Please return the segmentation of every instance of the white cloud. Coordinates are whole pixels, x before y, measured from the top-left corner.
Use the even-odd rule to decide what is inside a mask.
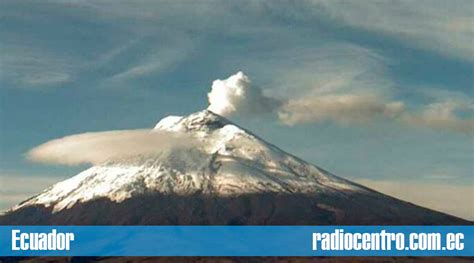
[[[10,82],[18,84],[22,87],[47,86],[62,84],[73,80],[80,61],[75,61],[71,63],[70,59],[40,48],[23,46],[17,43],[6,43],[0,46],[0,51],[2,55],[2,69],[0,72],[0,77]]]
[[[221,115],[227,116],[235,114],[256,114],[270,112],[279,105],[278,101],[264,95],[260,89],[251,85],[251,80],[242,72],[240,71],[226,79],[222,80],[218,79],[213,82],[211,90],[208,94],[209,110]]]
[[[190,48],[189,44],[184,38],[178,43],[170,43],[161,47],[154,48],[145,56],[138,61],[131,64],[124,70],[114,75],[106,80],[108,82],[121,81],[140,77],[152,74],[158,74],[166,70],[169,70],[186,58]]]
[[[116,131],[93,132],[68,136],[63,138],[52,140],[34,148],[26,154],[29,159],[37,162],[59,164],[72,165],[89,163],[98,164],[126,157],[152,154],[176,147],[192,147],[195,141],[184,135],[177,133],[171,133],[162,131],[142,130],[120,130]]]
[[[27,8],[34,10],[43,9],[24,20],[22,6],[13,5],[2,12],[12,26],[0,33],[6,41],[0,47],[2,58],[0,78],[15,85],[4,86],[25,88],[46,87],[67,87],[63,84],[87,82],[93,87],[112,86],[122,86],[124,81],[152,74],[157,75],[173,68],[188,56],[190,50],[198,38],[190,39],[189,32],[183,29],[177,30],[171,27],[156,26],[155,21],[145,21],[136,16],[124,17],[114,11],[123,10],[126,14],[135,7],[143,11],[149,4],[133,5],[118,3],[112,7],[108,4],[87,2],[56,1],[58,2],[47,7],[30,3]],[[166,8],[151,2],[149,12],[156,15]],[[170,21],[165,23],[170,25],[177,16],[164,12]],[[77,20],[79,25],[72,26],[67,23],[68,19]],[[91,24],[98,25],[94,30],[90,30]],[[122,19],[133,19],[133,24]],[[16,21],[23,21],[18,27]],[[71,4],[77,8],[70,9]],[[139,10],[134,15],[140,15]]]
[[[403,200],[411,202],[416,204],[470,220],[474,220],[474,208],[471,201],[474,197],[474,185],[451,185],[444,183],[416,182],[404,182],[386,181],[366,179],[361,179],[356,182],[381,192]]]
[[[335,1],[319,0],[321,1],[311,1],[315,11],[321,14],[321,10],[329,15],[330,19],[335,23],[344,24],[358,28],[383,34],[397,39],[408,45],[433,51],[458,58],[473,60],[474,56],[473,34],[474,30],[473,6],[472,1],[407,1],[388,1],[384,2],[376,1]]]
[[[473,103],[450,100],[447,101],[429,104],[419,113],[412,114],[408,113],[404,114],[401,120],[406,123],[412,125],[431,128],[435,129],[439,129],[469,134],[474,132],[474,120],[472,117],[461,118],[457,112],[470,112],[471,117],[474,107]]]
[[[372,95],[358,95],[347,94],[343,95],[325,95],[291,100],[282,107],[279,112],[279,117],[282,122],[288,125],[293,125],[301,123],[312,123],[326,121],[332,121],[345,124],[354,123],[366,123],[371,121],[376,118],[387,118],[392,119],[396,117],[404,110],[404,106],[402,102],[386,102],[382,99]]]
[[[305,96],[309,93],[325,94],[338,92],[367,93],[385,94],[390,92],[394,85],[388,73],[387,67],[391,62],[373,50],[367,49],[354,44],[335,42],[328,43],[324,42],[310,46],[283,48],[259,52],[257,59],[250,60],[246,57],[237,57],[233,60],[235,65],[244,65],[247,71],[251,73],[252,78],[258,78],[259,82],[265,83],[265,91],[270,95],[281,97],[293,98],[299,96]]]

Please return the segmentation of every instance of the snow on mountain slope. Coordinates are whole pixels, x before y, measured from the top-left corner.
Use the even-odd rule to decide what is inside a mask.
[[[71,207],[78,202],[84,202],[104,197],[116,202],[121,202],[136,195],[153,192],[186,195],[198,193],[222,196],[269,192],[294,193],[315,193],[340,194],[350,192],[364,193],[370,190],[328,173],[289,154],[266,142],[222,117],[206,110],[185,117],[171,116],[162,119],[151,132],[160,131],[183,133],[197,140],[197,144],[186,148],[179,147],[163,150],[158,149],[154,155],[138,156],[124,160],[110,162],[92,167],[67,180],[57,183],[38,195],[13,208],[14,210],[33,205],[52,206],[54,212]]]

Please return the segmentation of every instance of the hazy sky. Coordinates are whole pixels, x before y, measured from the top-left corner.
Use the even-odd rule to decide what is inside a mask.
[[[368,183],[378,187],[425,184],[426,200],[415,199],[432,207],[432,192],[444,186],[450,189],[461,189],[467,194],[465,203],[456,202],[458,209],[444,210],[473,218],[474,108],[474,2],[468,1],[135,1],[2,1],[0,7],[0,211],[50,184],[73,175],[88,166],[66,166],[32,163],[24,157],[29,150],[51,139],[92,131],[150,128],[163,116],[188,114],[208,107],[207,93],[216,86],[230,86],[224,80],[242,70],[249,81],[238,84],[251,91],[243,104],[236,97],[225,97],[239,108],[228,117],[283,149],[343,177]],[[448,200],[453,196],[443,193]],[[406,200],[412,197],[401,194]],[[239,109],[247,109],[241,115]]]

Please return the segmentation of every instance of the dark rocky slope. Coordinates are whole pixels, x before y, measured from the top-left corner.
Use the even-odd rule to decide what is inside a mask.
[[[105,198],[76,204],[71,208],[52,213],[51,209],[40,205],[28,206],[6,214],[0,217],[0,224],[5,225],[444,225],[471,224],[472,222],[424,208],[377,193],[372,195],[351,193],[344,196],[338,196],[294,194],[293,195],[269,193],[251,194],[232,197],[226,197],[197,194],[189,196],[166,195],[158,193],[136,196],[119,203],[113,202]]]

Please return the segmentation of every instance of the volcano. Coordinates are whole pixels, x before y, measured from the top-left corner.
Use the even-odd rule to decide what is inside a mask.
[[[162,119],[151,132],[163,131],[188,135],[198,142],[189,147],[179,147],[161,150],[149,155],[131,157],[107,162],[92,167],[71,178],[55,184],[44,191],[12,208],[0,217],[0,224],[5,225],[218,225],[440,225],[471,224],[468,221],[399,200],[337,176],[287,153],[227,119],[208,110],[204,110],[185,117],[172,116]]]

